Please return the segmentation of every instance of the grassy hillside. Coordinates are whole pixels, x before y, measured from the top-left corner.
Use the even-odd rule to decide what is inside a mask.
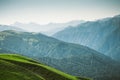
[[[19,55],[13,54],[0,54],[0,73],[1,77],[0,75],[0,80],[86,80],[88,79],[81,78],[81,79],[67,74],[57,70],[48,66],[46,66],[37,62],[34,61],[30,59]]]

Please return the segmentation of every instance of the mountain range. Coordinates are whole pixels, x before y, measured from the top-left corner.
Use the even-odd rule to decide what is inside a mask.
[[[74,43],[86,46],[91,48],[112,58],[113,59],[120,62],[120,15],[117,15],[117,16],[106,18],[95,21],[89,21],[76,26],[77,27],[68,27],[63,30],[60,31],[54,34],[53,37],[66,42]]]
[[[95,80],[119,80],[120,78],[119,76],[120,72],[120,68],[119,70],[120,64],[120,63],[113,60],[107,56],[96,51],[85,46],[84,46],[77,44],[69,43],[61,41],[51,37],[46,36],[40,33],[21,32],[9,30],[5,31],[0,32],[0,48],[1,50],[5,50],[18,54],[31,58],[38,61],[46,64],[47,65],[51,66],[64,72],[75,76],[81,76],[93,78]]]

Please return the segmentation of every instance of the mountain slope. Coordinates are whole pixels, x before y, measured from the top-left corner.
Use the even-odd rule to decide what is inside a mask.
[[[24,32],[8,31],[2,31],[4,32],[0,32],[0,48],[6,50],[12,51],[12,52],[16,53],[32,58],[36,60],[47,64],[48,65],[55,67],[55,68],[77,76],[84,76],[92,78],[98,78],[94,80],[100,80],[101,78],[100,76],[102,76],[105,78],[106,78],[105,74],[106,72],[107,76],[113,76],[119,80],[120,79],[118,75],[119,74],[120,74],[119,63],[100,53],[87,47],[80,45],[68,43],[49,37],[46,36],[41,34]],[[107,79],[103,79],[103,77],[102,80],[106,80]],[[112,80],[114,79],[110,79],[108,80]],[[87,63],[87,68],[86,66]],[[70,67],[71,66],[73,67]],[[83,72],[80,72],[81,71]]]
[[[7,50],[6,50],[2,48],[0,48],[0,53],[14,53],[14,52]]]
[[[120,78],[120,71],[119,66],[120,68],[120,63],[116,63],[116,62],[112,60],[108,57],[102,55],[98,55],[92,54],[93,55],[80,56],[76,56],[78,55],[69,58],[59,59],[55,59],[47,58],[47,57],[45,58],[39,59],[43,62],[50,65],[51,66],[60,70],[64,72],[66,72],[72,75],[79,76],[79,75],[82,76],[89,77],[93,79],[94,80],[119,80]]]
[[[113,59],[118,60],[116,61],[120,61],[120,57],[119,52],[120,54],[120,49],[116,51],[113,49],[116,49],[116,47],[120,47],[119,43],[120,39],[120,16],[118,15],[119,16],[115,16],[111,18],[107,18],[95,21],[89,21],[85,23],[81,24],[76,27],[70,27],[63,30],[53,35],[53,37],[61,40],[67,42],[75,43],[87,46],[104,54],[109,56]],[[118,55],[117,57],[115,56]]]
[[[60,41],[56,39],[49,37],[46,36],[42,34],[40,34],[24,32],[8,31],[2,31],[4,32],[0,32],[0,48],[11,51],[15,53],[22,53],[20,54],[25,55],[31,57],[50,57],[60,59],[70,57],[75,55],[79,55],[80,56],[81,54],[88,55],[93,53],[96,54],[97,52],[87,47],[75,44],[72,44]]]
[[[79,79],[76,77],[66,74],[55,69],[49,67],[42,64],[36,63],[38,62],[33,61],[30,59],[23,57],[19,55],[13,54],[0,54],[0,73],[2,76],[1,75],[0,80],[88,80],[86,79]]]

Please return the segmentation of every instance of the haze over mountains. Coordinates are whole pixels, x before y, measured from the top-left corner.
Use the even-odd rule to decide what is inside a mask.
[[[9,30],[21,31],[25,32],[26,31],[20,28],[8,25],[0,25],[0,31]]]
[[[74,43],[79,44],[90,47],[91,48],[106,55],[111,57],[111,58],[115,60],[120,61],[120,15],[115,16],[110,18],[107,18],[95,21],[89,21],[81,24],[75,27],[68,27],[65,29],[54,34],[53,37],[66,42]]]
[[[63,71],[66,73],[68,73],[77,76],[83,76],[92,78],[95,80],[119,80],[120,78],[119,76],[120,72],[119,66],[120,68],[120,63],[119,63],[104,55],[96,51],[84,46],[76,44],[68,43],[52,38],[39,33],[34,33],[22,32],[7,30],[9,31],[4,31],[0,32],[0,47],[1,49],[16,53],[16,54],[20,54],[34,59],[35,60],[39,61]]]
[[[75,20],[77,21],[72,21],[64,23],[51,23],[42,25],[34,23],[23,23],[17,22],[11,25],[22,29],[23,29],[29,32],[40,32],[47,35],[51,35],[59,31],[64,29],[65,28],[69,26],[75,26],[84,22],[86,21],[79,20]]]

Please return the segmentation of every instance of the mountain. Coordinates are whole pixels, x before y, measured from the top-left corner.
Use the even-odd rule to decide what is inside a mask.
[[[31,58],[35,60],[39,61],[63,71],[70,74],[77,76],[83,76],[87,77],[94,78],[94,80],[114,80],[112,79],[118,80],[120,79],[119,74],[120,74],[120,70],[119,68],[120,63],[119,63],[104,55],[96,51],[84,46],[76,44],[68,43],[49,37],[39,33],[18,32],[16,32],[18,31],[4,31],[0,32],[0,48],[2,49],[11,51],[17,54],[20,54]],[[110,77],[111,76],[114,78],[110,79]]]
[[[0,31],[9,30],[22,31],[26,31],[24,30],[23,29],[12,26],[8,25],[0,25]]]
[[[107,18],[95,21],[89,21],[81,24],[75,27],[69,27],[61,31],[60,31],[53,35],[53,37],[66,42],[74,43],[79,44],[90,47],[91,48],[99,52],[111,57],[113,59],[117,61],[120,61],[120,53],[119,55],[120,51],[120,15],[116,16],[110,18]]]
[[[50,67],[45,65],[41,63],[39,63],[33,60],[19,55],[13,54],[1,54],[0,52],[0,75],[3,75],[1,76],[0,76],[0,80],[88,80],[90,79],[81,78],[81,79],[74,76],[72,76],[62,72]]]
[[[14,53],[14,52],[1,48],[0,49],[0,53]]]
[[[28,23],[28,24],[17,22],[11,25],[14,26],[15,26],[23,29],[29,32],[40,32],[47,35],[51,35],[59,31],[64,29],[66,27],[71,26],[75,26],[84,22],[86,21],[79,20],[75,20],[77,21],[72,21],[65,23],[51,23],[43,25],[38,24],[34,23]]]

